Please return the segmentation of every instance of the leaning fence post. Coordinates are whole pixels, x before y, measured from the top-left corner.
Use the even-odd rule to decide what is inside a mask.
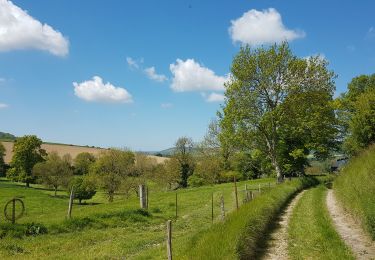
[[[74,187],[72,187],[71,190],[69,202],[68,213],[68,219],[72,218],[71,217],[72,209],[73,205],[74,193]]]
[[[172,260],[172,224],[171,220],[168,220],[167,223],[167,252],[168,260]]]
[[[224,198],[222,194],[220,200],[221,216],[221,218],[224,222],[225,216],[225,211],[224,202]]]

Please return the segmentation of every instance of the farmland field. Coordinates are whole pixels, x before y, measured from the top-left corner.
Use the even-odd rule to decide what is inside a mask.
[[[64,144],[59,144],[43,143],[41,147],[49,153],[55,151],[53,152],[57,152],[61,157],[65,154],[70,154],[73,160],[79,153],[86,152],[91,153],[95,155],[97,155],[101,152],[107,150],[103,148],[84,146],[80,146]],[[2,141],[0,140],[3,144],[6,150],[6,155],[5,153],[4,159],[5,163],[9,163],[11,161],[13,153],[13,142],[6,141]],[[157,163],[161,163],[165,161],[167,158],[149,155],[150,158],[152,158],[156,159]]]
[[[66,191],[59,191],[57,197],[53,197],[53,192],[36,185],[28,189],[22,185],[2,179],[0,183],[0,208],[10,199],[14,197],[22,197],[25,202],[27,210],[25,216],[18,221],[19,226],[28,223],[40,223],[47,227],[48,234],[33,236],[26,236],[20,235],[13,231],[5,235],[0,246],[0,258],[35,259],[45,258],[68,259],[118,258],[122,257],[136,259],[165,259],[165,223],[167,219],[173,219],[173,249],[177,253],[184,250],[186,243],[198,232],[211,227],[211,197],[213,192],[214,202],[214,222],[220,221],[220,196],[224,195],[226,212],[234,211],[235,205],[233,184],[231,183],[180,190],[178,192],[178,218],[175,220],[175,192],[167,192],[154,185],[150,184],[150,192],[149,211],[140,211],[137,198],[134,193],[129,199],[121,195],[116,196],[114,203],[108,203],[105,194],[100,192],[84,205],[73,205],[73,220],[66,220],[68,197]],[[274,186],[274,179],[261,179],[238,183],[240,206],[243,202],[243,192],[245,183],[254,191],[258,190],[260,184],[264,190]],[[8,226],[1,215],[0,224],[4,227]]]

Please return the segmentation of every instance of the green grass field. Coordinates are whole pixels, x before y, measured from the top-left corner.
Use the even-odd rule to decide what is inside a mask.
[[[0,227],[3,231],[0,247],[0,259],[8,258],[23,259],[91,259],[96,258],[103,259],[107,258],[146,259],[162,259],[166,258],[165,239],[165,223],[167,219],[173,219],[173,249],[176,254],[185,247],[192,236],[207,229],[212,226],[211,217],[211,195],[214,194],[214,210],[215,222],[219,221],[220,215],[219,199],[222,194],[225,199],[226,211],[233,211],[235,207],[233,183],[178,190],[178,218],[175,220],[175,192],[164,192],[150,185],[149,213],[139,210],[138,200],[135,195],[127,199],[120,195],[116,197],[114,203],[108,203],[105,195],[100,192],[85,205],[74,205],[73,212],[73,220],[66,220],[68,197],[65,191],[58,192],[58,197],[53,197],[53,192],[37,185],[29,189],[21,185],[0,179],[0,208],[2,208],[8,200],[14,197],[22,197],[26,205],[26,214],[17,222],[19,229],[26,223],[40,223],[46,226],[49,234],[34,236],[23,236],[13,230],[4,234],[4,230],[10,227],[0,214]],[[261,179],[238,183],[239,201],[241,205],[244,196],[243,191],[245,182],[250,189],[257,190],[260,183],[266,190],[271,182],[271,189],[274,185],[274,179]]]
[[[371,236],[375,241],[375,144],[355,158],[351,159],[349,163],[342,171],[334,183],[334,190],[337,197],[347,211],[348,210],[355,218],[360,220],[364,228]]]
[[[327,190],[322,184],[305,192],[294,209],[290,220],[288,229],[289,237],[289,255],[291,259],[335,259],[339,260],[350,259],[354,259],[351,252],[345,245],[335,230],[326,207],[325,200]]]

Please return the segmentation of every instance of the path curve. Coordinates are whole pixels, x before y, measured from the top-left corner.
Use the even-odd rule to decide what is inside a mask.
[[[288,259],[288,231],[287,231],[290,218],[292,214],[294,208],[302,196],[305,191],[304,189],[303,191],[296,195],[279,218],[276,229],[271,233],[270,238],[268,242],[268,246],[262,259],[266,259],[277,260]]]
[[[336,229],[339,234],[344,241],[352,250],[357,259],[375,259],[375,242],[365,233],[360,225],[340,206],[336,200],[333,190],[328,190],[326,201],[328,210],[330,214]]]

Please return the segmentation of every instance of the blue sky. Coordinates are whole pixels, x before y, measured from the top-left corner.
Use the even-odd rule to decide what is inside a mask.
[[[35,134],[46,141],[109,147],[126,147],[136,150],[159,150],[171,147],[179,136],[191,136],[196,142],[202,139],[210,119],[214,118],[222,102],[223,84],[229,72],[232,59],[242,44],[259,45],[288,39],[295,54],[301,57],[320,54],[330,61],[330,67],[338,76],[336,82],[337,94],[346,90],[347,83],[356,75],[375,73],[375,1],[265,1],[184,1],[58,0],[50,1],[0,0],[0,130],[18,135]]]

